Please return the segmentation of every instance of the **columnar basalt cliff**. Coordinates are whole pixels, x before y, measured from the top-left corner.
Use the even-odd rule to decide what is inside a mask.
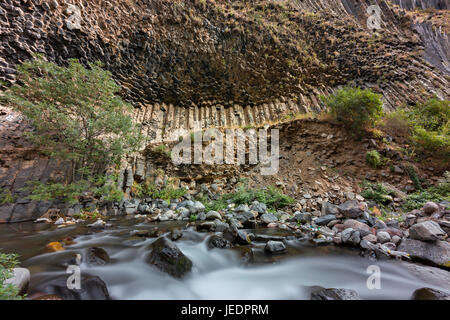
[[[370,87],[384,94],[386,109],[394,108],[403,103],[412,103],[430,94],[447,95],[447,81],[438,68],[441,63],[439,56],[424,60],[424,48],[437,45],[442,55],[447,55],[448,43],[440,38],[433,42],[436,32],[430,27],[422,25],[424,40],[412,29],[413,19],[401,9],[384,0],[380,2],[382,10],[382,30],[375,32],[367,29],[367,8],[370,1],[331,0],[323,1],[235,1],[229,2],[195,1],[66,1],[80,10],[59,1],[6,1],[2,2],[0,14],[2,26],[0,54],[1,58],[0,78],[14,83],[14,69],[16,64],[31,57],[34,52],[44,53],[49,59],[62,64],[69,58],[77,58],[84,62],[101,60],[122,85],[124,96],[138,107],[135,118],[146,126],[150,139],[161,139],[176,127],[192,127],[194,120],[201,121],[203,127],[253,124],[280,117],[284,114],[323,109],[318,96],[329,93],[337,87],[348,84]],[[402,7],[408,9],[413,6],[410,2],[396,1]],[[441,2],[436,2],[433,7],[441,9]],[[447,18],[449,13],[445,10],[441,13]],[[422,6],[415,1],[414,6]]]
[[[404,104],[413,104],[434,95],[448,99],[449,54],[448,29],[449,14],[447,1],[421,1],[407,0],[378,1],[382,11],[380,30],[369,30],[367,26],[369,0],[311,0],[299,1],[257,0],[253,1],[145,0],[108,1],[104,0],[3,0],[0,4],[0,80],[9,85],[15,83],[16,65],[38,53],[43,54],[48,60],[63,64],[73,57],[84,63],[100,60],[122,86],[122,95],[136,107],[134,119],[142,124],[149,144],[175,138],[172,134],[178,128],[193,129],[197,122],[202,127],[230,127],[256,125],[278,121],[287,115],[324,110],[320,97],[346,85],[368,87],[383,94],[384,107],[388,110]],[[3,159],[0,186],[15,189],[11,170],[21,170],[19,165]],[[0,218],[8,221],[15,209],[10,208]],[[14,130],[24,130],[18,124]]]

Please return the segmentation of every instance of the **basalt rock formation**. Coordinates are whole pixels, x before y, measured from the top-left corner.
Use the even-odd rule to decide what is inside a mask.
[[[70,58],[76,58],[84,62],[101,60],[123,87],[122,95],[136,105],[135,119],[144,124],[150,140],[169,138],[171,130],[179,127],[193,128],[197,120],[201,127],[245,125],[278,119],[286,114],[322,110],[319,95],[330,93],[340,86],[349,84],[370,87],[384,95],[386,109],[391,109],[403,103],[413,103],[431,94],[447,97],[448,80],[443,74],[448,73],[448,42],[445,17],[448,20],[447,2],[443,1],[392,1],[380,1],[381,13],[381,30],[374,32],[367,27],[369,1],[340,0],[278,1],[198,1],[148,0],[115,2],[102,0],[80,1],[5,0],[0,6],[0,20],[2,27],[0,38],[0,79],[13,83],[16,64],[31,57],[34,52],[43,53],[48,59],[63,64]],[[444,16],[438,31],[428,21],[424,24],[415,21],[406,10],[426,7]]]
[[[398,0],[378,1],[381,10],[380,29],[370,30],[367,21],[375,15],[369,8],[371,0],[264,0],[242,1],[180,0],[3,0],[0,5],[0,80],[7,86],[15,83],[16,66],[39,52],[48,59],[62,65],[73,57],[84,63],[100,60],[122,87],[121,95],[136,107],[134,119],[142,124],[149,143],[178,139],[175,130],[214,127],[240,127],[275,122],[289,115],[324,110],[320,97],[346,85],[362,86],[383,94],[384,106],[387,110],[406,104],[414,104],[433,95],[449,99],[449,3],[444,0]],[[49,163],[47,158],[33,157],[26,163],[19,136],[26,126],[22,121],[11,122],[3,110],[1,142],[10,147],[0,152],[0,187],[10,189],[15,195],[24,183],[17,183],[17,172],[28,181],[32,170],[34,178],[45,181],[56,168],[63,176],[64,166]],[[27,217],[37,216],[42,210],[31,204],[0,205],[0,220],[13,221],[13,217],[25,212]],[[13,156],[15,148],[22,150]]]

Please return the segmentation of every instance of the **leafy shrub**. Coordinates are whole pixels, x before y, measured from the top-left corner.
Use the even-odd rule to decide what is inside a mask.
[[[13,203],[15,199],[14,198],[14,197],[9,189],[5,189],[1,192],[0,193],[0,205],[5,204]]]
[[[416,189],[418,190],[422,190],[422,184],[420,179],[417,174],[416,170],[411,166],[408,166],[407,169],[408,174],[411,180],[414,184]]]
[[[394,136],[409,140],[415,149],[422,154],[442,157],[445,159],[450,159],[450,101],[446,100],[440,100],[436,98],[432,98],[424,103],[419,103],[410,108],[402,108],[385,116],[382,127],[385,132]]]
[[[90,182],[87,180],[80,180],[75,182],[67,184],[59,183],[55,183],[51,182],[43,183],[39,181],[32,181],[28,182],[28,186],[22,189],[32,193],[27,197],[31,200],[44,201],[59,199],[72,204],[77,202],[80,195],[84,192],[89,190],[90,186]]]
[[[19,264],[18,259],[18,255],[14,254],[8,254],[0,253],[0,300],[20,300],[24,297],[19,296],[18,288],[12,284],[4,285],[4,281],[12,277],[12,269]]]
[[[409,113],[409,120],[411,124],[415,127],[419,127],[424,129],[428,131],[440,132],[446,125],[447,127],[450,120],[450,101],[446,100],[441,100],[437,98],[431,98],[424,103],[416,105]]]
[[[322,100],[328,107],[333,116],[339,121],[343,122],[345,126],[355,131],[356,134],[361,134],[364,129],[374,126],[376,120],[383,115],[382,106],[381,95],[373,93],[370,89],[363,90],[359,88],[352,88],[348,87],[339,90],[327,97],[322,97]]]
[[[446,172],[443,178],[438,185],[430,187],[428,189],[416,192],[412,194],[408,195],[403,204],[403,209],[409,211],[422,208],[425,203],[431,201],[433,202],[450,201],[450,172]]]
[[[361,194],[365,199],[374,201],[379,204],[383,206],[388,204],[392,201],[395,194],[393,191],[387,188],[381,183],[373,184],[366,181],[363,184],[363,191]]]
[[[227,208],[229,202],[237,205],[244,204],[250,205],[254,200],[266,204],[269,210],[275,211],[288,205],[293,203],[294,199],[282,193],[278,188],[271,186],[267,188],[251,189],[246,186],[240,186],[235,192],[223,195],[218,199],[211,200],[205,196],[197,199],[205,205],[207,211],[213,210],[218,211]]]
[[[379,154],[377,150],[371,150],[373,151],[368,151],[366,154],[366,163],[372,167],[375,168],[381,167],[384,163],[382,156]]]
[[[153,183],[149,181],[151,180],[147,180],[142,184],[135,182],[132,187],[131,191],[134,196],[139,198],[148,197],[155,199],[167,200],[176,199],[180,198],[186,194],[187,190],[183,188],[176,188],[169,186],[163,188],[159,188]]]

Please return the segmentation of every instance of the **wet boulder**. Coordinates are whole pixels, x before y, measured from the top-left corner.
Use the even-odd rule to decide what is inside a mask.
[[[313,290],[310,295],[311,300],[362,300],[359,296],[357,292],[355,290],[347,289],[343,289],[331,288],[325,289],[321,289]]]
[[[171,231],[170,235],[170,239],[173,241],[175,241],[179,239],[183,236],[183,231],[179,229],[175,229]]]
[[[236,214],[236,218],[243,226],[247,227],[251,227],[255,225],[255,217],[252,212],[248,211],[241,211],[237,213]]]
[[[251,243],[251,241],[248,235],[245,231],[237,229],[237,228],[230,227],[223,231],[223,237],[227,240],[234,244],[236,243],[242,245],[246,245]]]
[[[151,251],[146,260],[150,264],[155,266],[162,271],[167,273],[177,278],[181,278],[192,269],[192,261],[182,253],[182,251],[171,241],[165,237],[161,237],[150,245]]]
[[[442,291],[429,288],[420,288],[416,290],[415,290],[410,299],[413,300],[450,300],[450,293],[447,293]]]
[[[92,276],[90,277],[86,277],[81,279],[80,285],[80,289],[69,289],[67,285],[67,277],[56,278],[36,287],[36,291],[44,292],[49,295],[54,295],[59,297],[64,300],[110,300],[110,296],[106,285],[102,279],[97,276]]]
[[[267,242],[264,248],[264,250],[266,253],[273,254],[278,254],[283,253],[286,251],[286,247],[284,243],[280,241],[275,241],[271,240]]]
[[[109,255],[108,254],[103,248],[97,247],[92,247],[87,250],[86,257],[86,263],[92,266],[100,266],[109,263],[110,259]]]
[[[212,235],[208,240],[207,245],[209,249],[216,248],[225,249],[230,248],[233,246],[231,242],[217,235]]]

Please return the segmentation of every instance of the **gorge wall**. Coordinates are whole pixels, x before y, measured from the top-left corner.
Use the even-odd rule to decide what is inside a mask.
[[[246,126],[279,121],[288,115],[324,110],[320,97],[346,85],[362,86],[383,94],[384,106],[387,110],[406,104],[413,104],[433,95],[449,99],[449,44],[448,37],[449,1],[401,0],[377,1],[381,9],[381,30],[369,30],[366,23],[370,15],[367,10],[373,1],[347,0],[265,0],[243,1],[179,0],[1,0],[0,7],[0,80],[9,85],[15,83],[16,65],[38,52],[49,60],[63,65],[72,57],[85,63],[100,60],[122,86],[121,95],[135,106],[134,119],[142,124],[148,143],[174,139],[172,134],[177,128],[193,129],[197,123],[201,128]],[[5,150],[0,151],[0,186],[19,193],[14,173],[22,170],[20,156],[13,162]],[[23,146],[12,138],[23,126],[3,126],[4,139],[9,146],[9,155]],[[33,175],[47,179],[54,166],[36,157],[25,165],[43,169]],[[2,210],[0,220],[10,221],[23,208],[16,204]],[[38,215],[36,206],[30,211]]]

